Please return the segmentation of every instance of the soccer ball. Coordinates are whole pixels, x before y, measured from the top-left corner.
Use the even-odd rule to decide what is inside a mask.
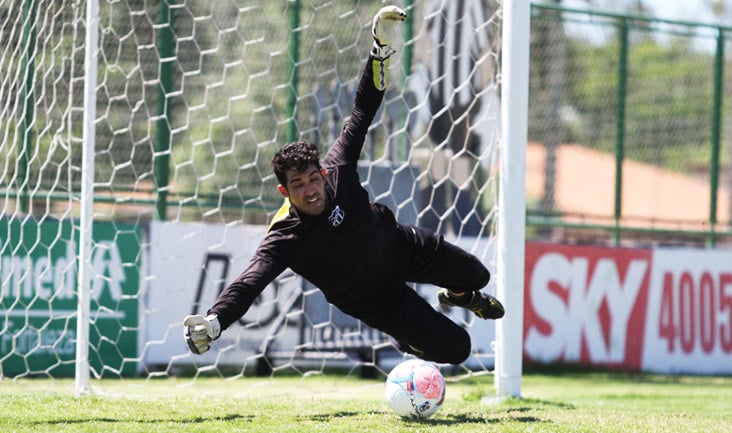
[[[417,359],[411,359],[400,363],[391,370],[386,381],[386,399],[391,409],[401,417],[424,419],[429,417],[438,411],[444,400],[446,388],[444,378],[438,368],[432,363]]]

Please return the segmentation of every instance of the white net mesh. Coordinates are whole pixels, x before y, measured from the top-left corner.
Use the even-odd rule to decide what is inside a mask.
[[[274,152],[288,140],[312,140],[324,150],[334,141],[351,109],[353,94],[371,44],[370,19],[382,4],[371,1],[328,2],[310,1],[101,1],[96,123],[93,245],[91,257],[78,257],[78,221],[80,198],[84,68],[84,4],[74,1],[25,0],[0,4],[0,185],[4,201],[0,211],[0,377],[70,376],[74,370],[78,260],[90,260],[93,270],[89,358],[93,377],[165,376],[182,373],[233,375],[290,371],[302,373],[335,367],[374,373],[401,356],[383,335],[329,306],[315,287],[288,271],[268,287],[249,312],[223,335],[205,356],[191,356],[182,338],[182,317],[205,311],[222,288],[245,267],[281,201],[269,163]],[[499,113],[497,69],[500,43],[499,3],[492,0],[434,1],[397,3],[410,13],[392,62],[387,96],[367,139],[359,170],[372,196],[392,208],[400,221],[435,229],[481,258],[492,271]],[[493,325],[452,310],[448,314],[471,331],[475,351],[462,370],[487,371],[492,367]],[[418,285],[417,290],[436,305],[436,288]]]

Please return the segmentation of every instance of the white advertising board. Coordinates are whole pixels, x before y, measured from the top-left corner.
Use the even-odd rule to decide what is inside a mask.
[[[265,232],[265,226],[230,226],[195,223],[175,223],[152,222],[150,229],[149,276],[145,300],[144,325],[146,340],[144,347],[143,361],[145,365],[167,365],[171,362],[186,364],[209,364],[242,366],[259,354],[264,344],[279,351],[293,350],[305,337],[309,347],[331,349],[339,344],[358,345],[365,341],[371,344],[383,342],[386,337],[362,325],[354,319],[327,305],[322,295],[299,277],[288,271],[275,282],[266,288],[254,305],[241,320],[229,327],[212,346],[212,350],[201,356],[190,354],[183,338],[182,319],[189,314],[204,314],[221,290],[247,266]],[[494,325],[492,321],[477,320],[464,310],[454,309],[448,314],[457,323],[467,327],[473,341],[475,355],[467,365],[492,366],[492,343],[494,339]],[[465,238],[459,244],[481,257],[491,257],[488,242]],[[437,287],[421,285],[415,289],[437,307]]]
[[[667,373],[727,374],[732,373],[732,251],[716,250],[697,250],[666,249],[654,251],[654,265],[652,271],[645,330],[645,341],[641,368],[648,371]]]

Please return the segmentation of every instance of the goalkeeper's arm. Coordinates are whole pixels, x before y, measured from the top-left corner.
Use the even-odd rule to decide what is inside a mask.
[[[339,137],[329,150],[324,159],[324,166],[356,166],[370,125],[383,99],[387,82],[388,63],[389,57],[396,52],[391,46],[391,29],[406,18],[406,12],[394,6],[383,7],[374,17],[372,24],[373,43],[368,60],[358,86],[355,97],[353,110]]]
[[[184,320],[184,338],[191,351],[196,354],[206,353],[210,348],[210,343],[219,338],[222,332],[238,319],[244,315],[259,294],[284,270],[285,266],[274,260],[265,258],[266,252],[277,248],[276,243],[271,237],[265,237],[246,270],[239,275],[217,298],[216,302],[208,311],[206,316],[200,315],[187,316]]]

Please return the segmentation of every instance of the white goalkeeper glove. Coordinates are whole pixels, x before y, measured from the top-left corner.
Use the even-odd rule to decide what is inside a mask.
[[[382,60],[386,59],[396,52],[390,45],[397,24],[405,20],[407,16],[406,12],[402,9],[396,6],[385,6],[378,11],[374,16],[372,23],[372,34],[374,41],[372,52],[373,56]]]
[[[219,337],[221,332],[220,324],[216,315],[209,315],[204,317],[203,315],[190,315],[185,317],[183,322],[184,328],[184,337],[191,351],[196,354],[202,354],[210,349],[210,343]]]

